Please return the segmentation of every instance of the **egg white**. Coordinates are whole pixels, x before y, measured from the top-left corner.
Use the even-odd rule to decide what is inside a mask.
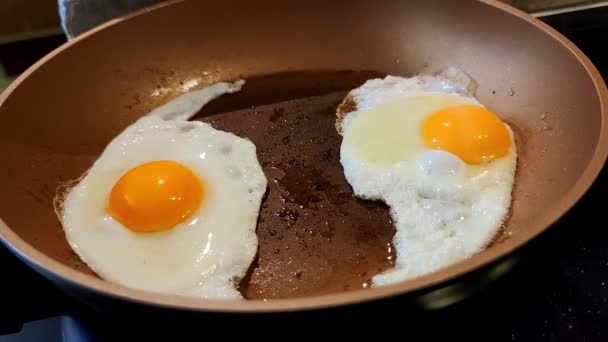
[[[244,277],[257,251],[257,238],[255,232],[261,200],[266,190],[267,180],[257,159],[255,146],[252,142],[230,133],[217,130],[205,123],[187,120],[205,104],[220,95],[238,91],[244,82],[220,83],[182,96],[151,112],[127,128],[110,143],[79,183],[66,194],[59,214],[70,246],[92,270],[104,279],[129,287],[151,291],[203,298],[226,299],[243,298],[237,289],[238,281]],[[205,192],[203,203],[186,221],[169,230],[156,233],[135,233],[124,227],[106,212],[108,197],[115,182],[128,170],[144,163],[158,160],[172,160],[187,166],[203,181]]]
[[[469,79],[452,71],[451,75],[457,75],[456,80],[439,77],[421,76],[410,78],[393,77],[371,80],[350,93],[357,104],[357,111],[346,114],[342,124],[344,137],[340,151],[345,176],[356,196],[365,199],[382,201],[389,205],[396,232],[393,240],[396,256],[394,268],[374,277],[371,286],[381,286],[403,281],[433,272],[470,257],[484,248],[496,234],[508,212],[516,167],[517,154],[512,132],[507,125],[511,139],[511,148],[505,156],[483,165],[468,165],[451,153],[427,149],[422,140],[420,127],[425,118],[437,110],[448,106],[468,103],[482,105],[468,93]]]

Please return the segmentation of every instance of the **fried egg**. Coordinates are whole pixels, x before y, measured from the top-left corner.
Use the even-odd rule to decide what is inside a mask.
[[[381,286],[403,281],[434,272],[470,257],[484,248],[496,234],[508,213],[516,168],[517,153],[512,130],[499,117],[484,107],[471,93],[474,84],[465,74],[456,69],[450,69],[437,76],[419,76],[408,78],[389,76],[383,79],[370,80],[349,94],[348,101],[354,102],[356,109],[342,114],[342,121],[337,123],[343,134],[340,156],[345,176],[356,196],[369,200],[383,201],[389,206],[396,233],[393,240],[396,257],[394,268],[373,277],[371,286]]]
[[[86,174],[62,196],[56,207],[70,246],[89,267],[102,278],[132,288],[202,298],[225,299],[241,299],[241,295],[237,289],[238,283],[245,275],[257,252],[256,225],[262,198],[266,190],[267,180],[257,159],[255,146],[252,142],[228,132],[220,131],[201,121],[186,121],[200,110],[206,103],[221,95],[239,91],[244,81],[220,83],[180,96],[136,121],[111,141]]]

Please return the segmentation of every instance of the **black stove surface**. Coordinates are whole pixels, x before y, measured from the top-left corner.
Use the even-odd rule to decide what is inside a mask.
[[[503,341],[608,341],[608,230],[603,220],[602,199],[608,184],[608,169],[604,168],[597,181],[576,207],[553,227],[519,252],[520,260],[516,268],[491,286],[463,301],[443,309],[423,310],[407,315],[402,330],[416,327],[425,331],[425,339],[442,335],[454,338],[462,337],[468,340]],[[90,328],[84,328],[78,322],[80,317],[94,317],[95,329],[103,331],[115,326],[115,321],[106,316],[98,315],[74,302],[18,261],[4,247],[0,247],[0,269],[4,273],[0,303],[0,334],[11,334],[0,337],[0,341],[19,341],[24,340],[61,341],[60,326],[67,341],[71,333],[91,333]],[[608,19],[608,7],[561,15],[543,19],[567,36],[585,52],[608,80]],[[75,314],[71,317],[50,318],[67,312]],[[21,322],[42,319],[47,319],[22,326]],[[92,340],[91,335],[80,335],[81,340]]]

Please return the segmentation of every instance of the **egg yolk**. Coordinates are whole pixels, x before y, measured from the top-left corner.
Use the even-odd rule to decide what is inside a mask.
[[[493,113],[482,107],[468,104],[445,108],[434,113],[422,123],[422,133],[425,144],[430,148],[447,151],[459,157],[469,164],[479,164],[483,162],[487,162],[505,155],[508,151],[511,143],[511,139],[508,130],[501,120]]]
[[[108,211],[112,217],[134,232],[156,232],[170,229],[186,219],[200,206],[203,196],[203,184],[195,174],[188,168],[176,162],[170,161],[156,161],[143,164],[130,170],[117,181],[111,192],[108,203]]]

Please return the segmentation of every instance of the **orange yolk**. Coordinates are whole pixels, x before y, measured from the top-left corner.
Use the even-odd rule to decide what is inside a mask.
[[[507,128],[495,114],[482,107],[474,105],[458,105],[437,111],[424,121],[422,127],[422,133],[425,144],[430,148],[447,151],[459,157],[469,164],[477,164],[490,161],[505,155],[508,151],[511,143],[511,139]]]
[[[129,229],[135,232],[154,232],[168,230],[183,221],[199,207],[203,197],[203,185],[197,176],[188,168],[176,162],[170,161],[155,161],[143,164],[130,170],[117,181],[111,192],[108,203],[108,210],[111,216]]]

